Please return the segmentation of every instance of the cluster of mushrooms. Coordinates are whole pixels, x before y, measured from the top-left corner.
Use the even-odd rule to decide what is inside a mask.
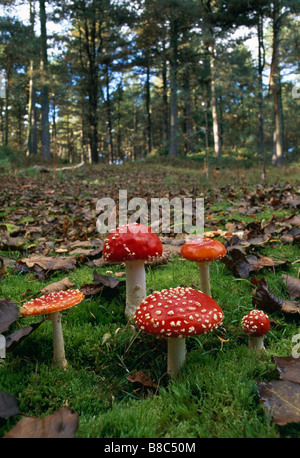
[[[136,223],[130,223],[125,225],[121,225],[109,234],[105,241],[103,249],[103,259],[113,263],[124,263],[126,274],[126,299],[125,314],[128,320],[133,320],[137,327],[144,332],[167,339],[168,345],[168,372],[172,378],[177,375],[185,359],[186,351],[186,337],[205,334],[214,330],[222,324],[224,317],[223,311],[211,296],[209,265],[213,260],[221,259],[226,253],[226,249],[222,243],[216,240],[207,238],[195,238],[185,243],[181,249],[181,255],[186,259],[194,262],[198,265],[200,274],[201,291],[186,287],[177,287],[155,292],[147,297],[146,288],[145,261],[150,261],[162,255],[162,244],[158,236],[150,227]],[[51,313],[53,328],[53,363],[62,366],[67,364],[65,356],[63,336],[61,322],[61,311],[78,304],[84,299],[83,293],[78,290],[68,290],[46,295],[28,302],[22,306],[20,313],[24,316],[31,316]],[[249,337],[249,348],[264,349],[264,337],[270,327],[269,317],[259,310],[253,310],[242,319],[242,328]]]

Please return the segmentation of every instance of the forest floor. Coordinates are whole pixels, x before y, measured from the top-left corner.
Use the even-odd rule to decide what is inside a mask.
[[[0,330],[6,338],[6,357],[0,360],[0,436],[23,437],[55,436],[57,422],[62,422],[65,437],[142,438],[300,437],[300,355],[298,351],[300,308],[300,169],[299,165],[268,170],[267,180],[263,180],[259,168],[221,168],[211,170],[208,178],[196,162],[179,160],[172,163],[162,160],[112,166],[108,165],[86,166],[70,171],[43,172],[33,167],[8,173],[2,169],[0,196]],[[219,239],[227,248],[226,258],[210,264],[212,296],[224,311],[224,323],[213,333],[187,339],[187,358],[177,379],[171,379],[166,371],[166,342],[140,332],[124,315],[125,292],[124,265],[104,262],[102,256],[104,235],[96,230],[96,202],[106,196],[118,202],[120,190],[126,190],[128,200],[141,196],[151,206],[151,198],[204,198],[204,236]],[[63,327],[68,365],[66,369],[52,367],[52,342],[51,323],[43,317],[25,318],[14,314],[15,307],[58,286],[82,289],[85,295],[84,302],[63,314]],[[160,233],[165,255],[157,265],[147,265],[147,292],[179,286],[201,288],[197,265],[180,257],[180,248],[189,235],[172,232]],[[265,342],[266,351],[262,354],[250,350],[241,327],[241,318],[254,308],[262,309],[270,316],[271,328]]]

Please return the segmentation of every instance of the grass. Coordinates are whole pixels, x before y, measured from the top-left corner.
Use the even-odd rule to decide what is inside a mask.
[[[297,331],[297,320],[290,319],[287,326],[285,318],[278,312],[267,342],[267,352],[261,359],[247,348],[247,341],[240,328],[240,320],[251,308],[251,285],[248,279],[234,279],[222,263],[213,263],[211,269],[212,293],[225,312],[224,326],[217,332],[187,340],[187,358],[180,376],[173,382],[166,374],[166,343],[140,333],[127,324],[123,316],[124,290],[116,297],[91,297],[64,315],[63,326],[68,364],[66,371],[51,367],[52,353],[52,331],[50,322],[46,321],[7,356],[0,366],[0,389],[17,397],[21,413],[29,415],[44,416],[65,405],[79,413],[79,426],[76,437],[196,438],[201,437],[278,437],[281,429],[272,424],[259,402],[256,391],[255,380],[267,380],[276,377],[275,369],[270,359],[271,355],[289,355],[291,351],[291,338]],[[178,258],[174,262],[147,273],[148,290],[168,288],[178,284],[198,286],[198,272],[194,265]],[[31,275],[16,278],[12,275],[2,280],[2,296],[20,299],[27,286],[44,286],[31,281]],[[128,381],[126,377],[135,370],[141,370],[159,385],[155,391]],[[91,272],[85,266],[70,275],[70,279],[82,284],[91,280]],[[269,271],[265,278],[280,291],[280,279]],[[8,418],[1,429],[2,434],[9,430],[19,417]],[[34,320],[27,318],[22,320],[22,326]],[[300,426],[293,433],[297,438],[300,433]]]
[[[124,313],[125,289],[122,285],[117,292],[109,291],[100,295],[87,297],[80,305],[64,313],[63,328],[68,365],[65,370],[52,367],[52,325],[47,319],[0,362],[0,390],[16,396],[21,414],[43,417],[66,405],[79,414],[79,424],[76,437],[81,438],[259,438],[300,437],[300,423],[281,427],[273,423],[259,401],[255,381],[279,378],[270,356],[290,356],[292,347],[292,336],[300,331],[297,317],[287,317],[278,312],[272,314],[273,323],[266,342],[266,352],[261,357],[248,349],[246,336],[242,332],[240,324],[242,317],[252,309],[252,285],[249,279],[236,278],[222,262],[212,262],[211,269],[212,295],[224,311],[225,319],[222,327],[213,333],[187,339],[187,359],[177,379],[171,380],[166,373],[167,361],[166,342],[140,332],[125,320]],[[198,267],[194,264],[175,256],[173,262],[147,271],[147,293],[180,285],[199,288]],[[38,281],[32,274],[16,274],[8,268],[8,274],[0,282],[1,296],[10,298],[20,305],[27,290],[29,295],[37,294],[43,286],[63,278],[65,273],[56,272],[45,282]],[[175,193],[185,182],[185,188],[191,189],[197,184],[197,173],[185,163],[186,169],[179,172],[176,167],[160,165],[161,183]],[[255,275],[260,279],[263,275],[274,293],[283,298],[287,297],[281,278],[281,273],[299,276],[299,264],[295,263],[276,269],[265,268]],[[295,261],[299,256],[299,248],[294,244],[283,244],[278,240],[256,248],[254,252]],[[232,217],[245,223],[253,221],[252,217],[226,212],[230,202],[224,198],[214,199],[210,207],[210,212],[221,227]],[[93,268],[82,265],[67,274],[77,288],[93,281]],[[128,164],[123,167],[124,177],[116,168],[111,174],[108,170],[105,186],[109,189],[117,183],[116,172],[120,177],[119,188],[124,189],[127,173],[132,170]],[[152,379],[157,387],[148,387],[128,381],[127,376],[139,369]],[[0,421],[0,437],[10,430],[22,416],[18,415]],[[40,319],[21,318],[11,326],[10,332]],[[4,255],[14,260],[26,256],[26,252],[10,251]],[[255,220],[271,218],[273,212],[266,208],[263,214],[255,216]],[[148,165],[152,178],[158,171],[158,163]],[[215,182],[209,188],[209,195],[220,194]],[[108,267],[112,272],[122,271],[122,267],[114,265]],[[97,178],[86,174],[86,183],[93,183]],[[106,274],[107,267],[97,268],[98,273]],[[10,222],[12,228],[25,222]],[[284,217],[289,211],[281,209],[279,214]],[[248,176],[253,177],[256,171],[250,170]],[[3,220],[9,222],[5,209]],[[16,197],[16,206],[22,206]],[[144,181],[144,190],[149,189]],[[140,170],[133,164],[133,169]],[[141,179],[147,175],[143,172]]]

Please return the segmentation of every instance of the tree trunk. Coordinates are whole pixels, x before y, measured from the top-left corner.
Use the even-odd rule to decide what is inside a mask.
[[[215,157],[220,158],[222,153],[221,148],[220,136],[219,127],[219,123],[217,107],[216,87],[215,78],[215,62],[213,37],[212,36],[212,41],[209,47],[210,57],[210,72],[211,94],[211,107],[212,113],[213,129],[214,149]],[[213,35],[213,31],[212,34]]]
[[[106,64],[105,70],[106,84],[107,100],[106,98],[107,114],[108,131],[109,139],[109,162],[111,165],[114,161],[114,152],[113,141],[112,126],[111,105],[109,89],[109,69],[107,65]]]
[[[270,88],[273,94],[274,110],[275,123],[274,136],[275,161],[276,165],[282,165],[284,152],[284,129],[283,114],[280,76],[279,57],[280,28],[281,26],[281,1],[273,1],[273,42],[272,57],[270,77]]]
[[[8,145],[9,128],[9,114],[10,94],[10,86],[11,82],[10,75],[10,71],[7,71],[7,77],[5,95],[6,99],[5,100],[5,123],[4,140],[4,144],[7,145]]]
[[[122,141],[121,126],[121,110],[122,90],[122,83],[119,83],[117,91],[117,141],[117,158],[118,162],[122,162],[123,160],[123,156],[121,150]]]
[[[146,78],[146,103],[147,123],[147,141],[148,153],[151,153],[152,149],[152,144],[151,133],[152,129],[151,124],[151,119],[150,98],[150,68],[149,59],[147,62],[147,66],[146,73],[147,71]]]
[[[257,25],[258,35],[258,82],[259,86],[258,93],[258,109],[259,131],[259,156],[260,160],[263,164],[263,169],[264,179],[266,179],[266,161],[264,145],[264,129],[263,125],[264,121],[263,116],[263,82],[262,75],[264,67],[265,61],[265,57],[263,37],[263,19],[262,15],[260,11],[258,11],[258,21]]]
[[[37,145],[36,122],[36,93],[34,71],[34,59],[31,57],[29,65],[29,84],[28,107],[28,115],[27,138],[27,149],[26,156],[37,153]],[[29,4],[30,8],[30,16],[31,36],[34,37],[35,10],[31,0],[30,0]]]
[[[174,7],[173,5],[171,16],[170,32],[171,36],[170,37],[171,59],[170,66],[171,66],[170,75],[170,137],[170,142],[169,155],[174,157],[177,156],[178,150],[178,118],[177,95],[177,71],[178,49],[177,50],[178,42],[178,26],[176,17],[175,16]]]
[[[42,110],[41,108],[42,116],[42,158],[47,161],[50,159],[50,146],[49,123],[49,94],[47,78],[48,57],[47,56],[47,40],[46,23],[46,19],[45,0],[40,0],[40,16],[41,38],[42,57],[41,62],[42,84]]]
[[[85,16],[84,26],[85,38],[84,46],[88,60],[88,79],[87,83],[88,85],[87,92],[88,90],[89,110],[89,137],[92,163],[96,164],[99,162],[98,147],[98,77],[97,54],[98,45],[96,47],[96,22],[97,18],[93,16],[91,21]]]
[[[191,138],[192,134],[192,128],[191,105],[191,101],[190,78],[190,67],[187,62],[184,71],[184,149],[185,155],[193,151],[193,142]]]
[[[164,148],[169,142],[169,114],[168,95],[167,74],[167,61],[165,53],[164,51],[163,57],[162,77],[163,83],[163,132]],[[164,45],[164,50],[165,52],[165,43]]]

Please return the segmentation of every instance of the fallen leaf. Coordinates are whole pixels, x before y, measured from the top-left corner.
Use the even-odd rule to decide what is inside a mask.
[[[19,410],[17,402],[15,396],[9,394],[3,391],[0,391],[0,418],[6,418],[19,414]]]
[[[116,278],[112,276],[108,276],[97,273],[99,272],[94,271],[93,273],[94,281],[97,285],[102,285],[109,288],[115,288],[119,285],[120,281],[116,279]]]
[[[128,380],[133,383],[137,382],[142,384],[142,385],[156,388],[157,386],[150,378],[141,371],[137,371],[131,374],[130,374],[126,377],[127,379]]]
[[[1,234],[0,243],[0,249],[3,250],[8,250],[6,249],[13,250],[23,250],[23,248],[26,242],[24,238],[18,237],[12,237],[8,234],[6,230],[6,226],[0,226],[0,236]]]
[[[58,270],[64,271],[68,271],[73,270],[76,266],[76,257],[51,257],[40,255],[34,254],[28,258],[24,258],[16,262],[15,270],[22,273],[31,272],[41,281],[45,281],[50,274]]]
[[[232,246],[227,248],[227,253],[221,260],[234,274],[243,278],[247,278],[251,272],[257,272],[265,267],[274,267],[284,265],[289,263],[285,260],[276,260],[266,256],[258,255],[258,256],[246,254],[243,247]]]
[[[36,323],[34,323],[29,326],[23,327],[19,329],[11,334],[6,336],[6,351],[9,352],[11,351],[19,344],[29,335],[41,325],[44,320],[41,321]]]
[[[68,277],[66,277],[60,281],[51,283],[42,289],[41,289],[40,293],[44,295],[45,294],[50,294],[54,292],[58,292],[60,291],[67,290],[73,286],[74,286],[74,283],[71,282]]]
[[[298,358],[292,357],[294,356],[282,357],[272,356],[272,360],[275,364],[281,380],[286,380],[298,383],[300,383],[300,359]]]
[[[288,314],[297,313],[295,314],[300,314],[300,304],[295,301],[284,300],[280,298],[275,295],[270,291],[269,286],[263,276],[258,282],[258,286],[255,292],[253,293],[252,302],[254,306],[268,313],[279,311]]]
[[[0,281],[7,273],[6,268],[4,264],[4,262],[2,258],[0,258]]]
[[[12,300],[5,298],[0,298],[0,333],[7,331],[12,323],[15,322],[18,317],[19,310],[17,306]]]
[[[94,271],[93,274],[93,283],[88,284],[84,285],[80,288],[81,292],[86,296],[98,294],[100,292],[104,289],[115,290],[120,284],[125,283],[112,276],[104,275],[100,274],[96,271]]]
[[[291,297],[291,299],[300,297],[300,279],[289,275],[283,274],[282,273],[282,278],[285,286],[287,290]]]
[[[70,270],[74,269],[76,264],[76,260],[75,256],[71,257],[50,257],[39,255],[33,255],[28,258],[24,258],[16,262],[21,264],[25,264],[30,269],[38,265],[43,269],[47,271],[52,270]]]
[[[264,405],[267,412],[271,414],[271,417],[274,422],[279,425],[285,425],[292,422],[300,422],[300,384],[291,381],[283,380],[272,380],[269,382],[258,382],[258,393],[260,401]]]
[[[43,418],[31,417],[24,417],[3,437],[5,438],[73,438],[78,428],[78,414],[73,412],[68,407],[63,407],[54,412],[54,413]]]
[[[167,251],[165,251],[161,254],[163,255],[158,257],[150,261],[145,261],[145,267],[149,267],[154,268],[163,265],[170,263],[168,262],[173,262],[172,254]]]

